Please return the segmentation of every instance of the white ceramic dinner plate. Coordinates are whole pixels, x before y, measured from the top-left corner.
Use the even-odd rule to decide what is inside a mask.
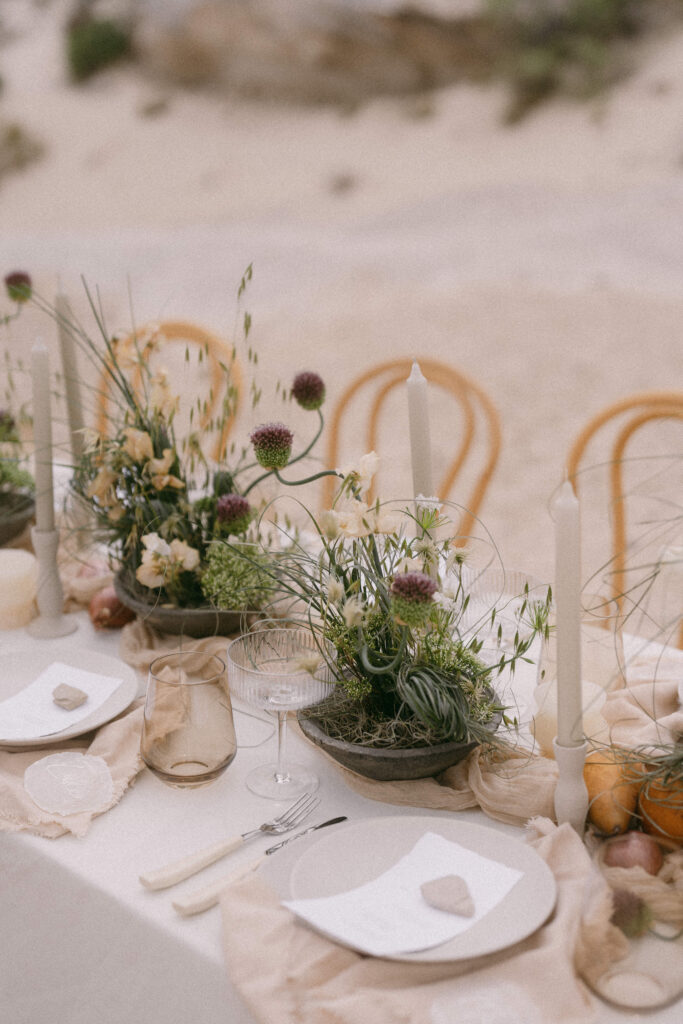
[[[54,661],[61,661],[95,673],[122,678],[122,682],[108,699],[89,715],[58,733],[53,733],[45,737],[25,739],[16,738],[4,739],[0,736],[0,748],[44,748],[84,734],[108,722],[127,709],[138,694],[138,681],[135,671],[123,661],[87,648],[74,647],[71,657],[65,647],[33,641],[24,646],[16,646],[2,653],[0,657],[0,702],[13,696],[33,682]]]
[[[392,955],[389,959],[408,962],[448,962],[474,958],[503,950],[527,938],[547,920],[555,907],[556,885],[552,872],[535,851],[519,839],[493,829],[452,818],[421,816],[394,816],[361,820],[333,827],[313,842],[292,862],[281,861],[278,869],[276,855],[267,866],[266,875],[283,899],[317,898],[348,891],[372,880],[387,870],[412,848],[419,838],[427,832],[434,832],[479,854],[524,872],[522,877],[500,904],[464,933],[436,947],[412,953]]]

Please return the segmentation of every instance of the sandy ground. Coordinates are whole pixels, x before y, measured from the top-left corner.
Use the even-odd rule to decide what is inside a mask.
[[[567,447],[584,422],[604,405],[630,392],[683,386],[683,253],[683,31],[643,47],[637,74],[600,101],[585,106],[556,100],[513,129],[501,126],[504,97],[500,88],[455,87],[434,95],[429,114],[414,100],[373,100],[351,116],[332,110],[255,105],[230,97],[164,89],[132,69],[112,71],[80,89],[67,83],[60,46],[61,0],[45,8],[9,0],[17,34],[0,49],[0,69],[5,82],[0,121],[16,121],[45,142],[46,159],[0,183],[1,265],[30,271],[41,294],[53,295],[59,278],[79,316],[87,314],[80,275],[100,290],[111,329],[130,326],[129,281],[137,323],[170,316],[193,319],[226,337],[233,336],[237,286],[246,264],[255,264],[247,302],[265,376],[288,377],[305,366],[324,374],[332,402],[355,373],[381,358],[415,354],[445,360],[480,381],[501,413],[505,447],[481,514],[510,569],[522,567],[549,580],[553,571],[553,533],[548,503],[561,478]],[[406,407],[398,401],[380,447],[386,455],[382,493],[410,493]],[[463,426],[435,399],[432,422],[436,477]],[[34,334],[42,334],[59,360],[54,327],[30,312],[9,333],[13,353],[25,352]],[[364,451],[358,415],[346,443],[350,456]],[[145,116],[144,109],[163,100],[157,116]]]

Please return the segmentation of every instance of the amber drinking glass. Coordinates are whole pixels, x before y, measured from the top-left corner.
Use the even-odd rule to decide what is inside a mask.
[[[150,666],[141,745],[141,755],[144,762],[158,778],[169,785],[181,788],[197,788],[213,781],[223,773],[235,757],[236,743],[232,709],[225,664],[218,656],[196,651],[172,652],[157,658]]]

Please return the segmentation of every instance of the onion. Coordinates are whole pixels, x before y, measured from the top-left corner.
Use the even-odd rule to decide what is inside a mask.
[[[638,831],[630,831],[606,841],[603,861],[606,866],[627,868],[639,866],[651,875],[656,876],[663,864],[663,853],[657,841],[649,835]]]
[[[118,629],[135,618],[135,613],[121,603],[115,591],[113,586],[107,586],[95,593],[89,604],[89,616],[96,629]]]

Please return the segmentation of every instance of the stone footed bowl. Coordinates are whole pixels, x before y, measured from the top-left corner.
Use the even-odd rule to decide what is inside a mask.
[[[453,741],[427,747],[405,748],[373,748],[330,737],[322,728],[319,720],[314,717],[299,717],[299,725],[305,736],[341,765],[364,777],[380,781],[403,781],[426,778],[437,775],[461,761],[478,745],[477,741],[463,742]],[[493,735],[502,720],[502,711],[492,719],[488,728]]]
[[[237,634],[249,628],[260,616],[260,612],[219,609],[209,606],[190,608],[182,608],[149,602],[132,593],[118,574],[114,579],[114,587],[119,600],[145,622],[160,632],[175,635],[181,635],[199,639],[212,636],[229,636]]]

